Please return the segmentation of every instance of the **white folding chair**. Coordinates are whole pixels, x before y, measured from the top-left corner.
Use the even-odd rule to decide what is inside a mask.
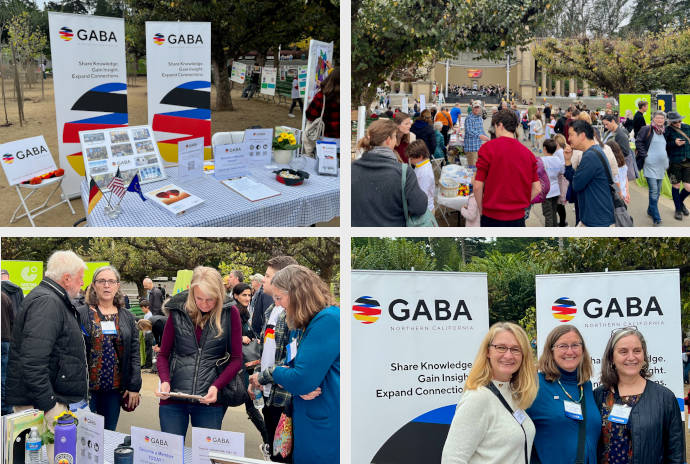
[[[230,132],[218,132],[212,135],[212,146],[224,145],[231,144],[242,143],[244,136],[244,131],[234,131]]]
[[[75,212],[67,196],[63,194],[63,198],[58,203],[46,208],[46,206],[55,193],[60,189],[64,176],[44,180],[39,184],[32,185],[30,184],[16,184],[15,189],[20,199],[20,203],[13,213],[10,223],[13,223],[27,216],[32,227],[36,227],[33,218],[38,216],[66,202],[74,216]],[[30,210],[27,204],[28,199],[37,191],[42,188],[51,187],[55,183],[55,188],[48,196],[43,203],[39,206]],[[16,215],[22,207],[26,212],[18,216]],[[22,189],[31,191],[25,196],[22,195]]]

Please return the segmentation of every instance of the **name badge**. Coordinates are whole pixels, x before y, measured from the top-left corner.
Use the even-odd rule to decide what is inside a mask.
[[[117,335],[117,330],[114,321],[101,321],[101,325],[102,333],[105,335]]]
[[[581,405],[572,401],[564,400],[564,409],[566,417],[576,420],[583,420]]]
[[[614,404],[614,405],[607,419],[611,422],[622,424],[627,424],[629,419],[630,414],[632,409],[630,406],[621,404]]]
[[[296,356],[298,347],[297,344],[297,340],[295,339],[288,345],[287,350],[287,361],[289,362],[293,360]]]
[[[527,415],[525,411],[521,409],[517,409],[513,414],[514,417],[520,425],[526,420],[528,416]]]

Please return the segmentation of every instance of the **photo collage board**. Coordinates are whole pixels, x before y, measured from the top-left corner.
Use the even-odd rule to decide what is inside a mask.
[[[85,167],[86,178],[88,184],[92,178],[102,191],[108,191],[107,187],[119,168],[126,187],[138,171],[141,184],[158,181],[166,178],[163,162],[154,139],[151,127],[145,126],[121,127],[80,132],[80,139]]]

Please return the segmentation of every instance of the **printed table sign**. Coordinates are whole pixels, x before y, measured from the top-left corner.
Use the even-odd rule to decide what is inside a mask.
[[[237,456],[244,456],[244,434],[242,433],[202,428],[192,427],[192,464],[210,464],[209,452],[219,452]]]
[[[43,136],[37,136],[23,139],[22,139],[0,145],[0,153],[2,157],[2,166],[10,186],[15,185],[52,171],[56,170],[56,165],[50,152]]]
[[[204,140],[202,136],[198,138],[178,142],[178,179],[183,180],[191,179],[203,176],[204,152]]]
[[[233,144],[214,146],[214,177],[219,180],[222,180],[249,175],[248,164],[248,156],[250,143],[244,142],[239,144]]]
[[[179,464],[183,462],[184,458],[184,438],[183,436],[132,426],[131,431],[132,446],[134,449],[134,464]]]
[[[104,417],[91,412],[86,409],[78,409],[76,415],[78,420],[77,431],[77,445],[76,449],[77,455],[77,459],[80,464],[99,464],[104,462]]]

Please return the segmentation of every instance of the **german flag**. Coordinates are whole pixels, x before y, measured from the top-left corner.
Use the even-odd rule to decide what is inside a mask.
[[[89,198],[88,210],[88,214],[90,214],[96,205],[101,199],[103,196],[102,192],[92,177],[90,181]]]

